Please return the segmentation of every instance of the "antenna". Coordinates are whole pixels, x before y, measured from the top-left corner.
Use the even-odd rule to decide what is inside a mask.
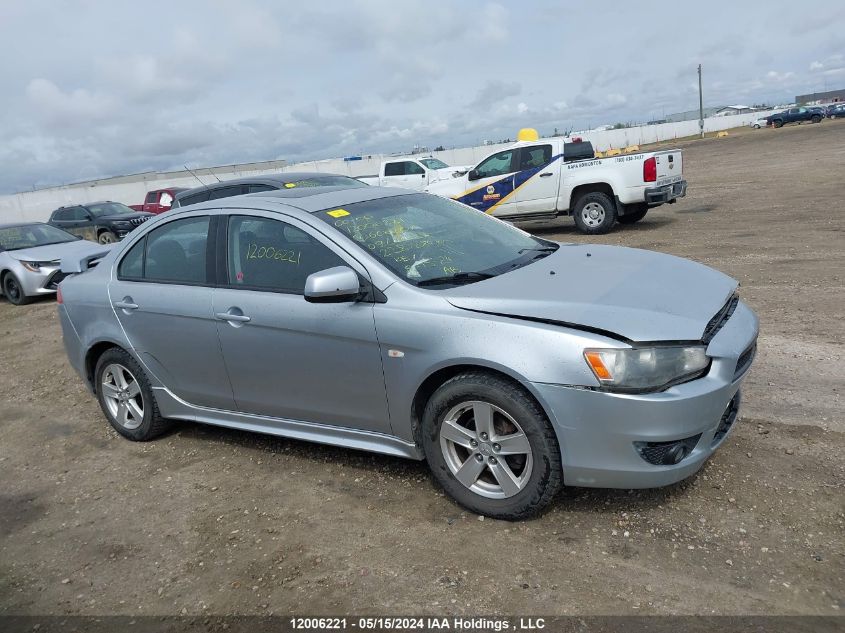
[[[211,168],[208,168],[209,173],[214,176],[218,183],[222,182],[221,181],[212,170]]]
[[[196,174],[196,173],[191,170],[191,169],[186,166],[188,165],[184,165],[184,167],[200,184],[201,185],[207,189],[208,189],[208,185],[207,184],[202,182]],[[218,181],[219,183],[219,178]]]

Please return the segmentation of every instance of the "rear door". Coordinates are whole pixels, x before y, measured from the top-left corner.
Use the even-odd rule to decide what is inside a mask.
[[[250,414],[391,433],[380,351],[374,322],[372,302],[310,303],[302,296],[308,274],[340,265],[352,265],[362,276],[366,273],[358,264],[341,256],[334,246],[291,217],[246,212],[230,216],[226,227],[225,269],[221,283],[214,293],[213,305],[220,342],[239,411]]]
[[[560,182],[560,175],[561,157],[553,156],[553,146],[547,143],[520,147],[519,170],[515,177],[515,190],[516,212],[520,214],[540,213],[554,211],[556,207]]]
[[[217,338],[217,325],[212,308],[214,259],[209,241],[210,216],[194,215],[162,224],[134,243],[118,263],[117,273],[109,285],[109,294],[115,314],[120,321],[134,350],[153,374],[175,395],[191,404],[227,410],[235,410],[234,399]]]
[[[84,207],[77,206],[75,207],[70,207],[57,211],[54,216],[53,224],[73,234],[92,241],[97,241],[96,227],[90,214]]]

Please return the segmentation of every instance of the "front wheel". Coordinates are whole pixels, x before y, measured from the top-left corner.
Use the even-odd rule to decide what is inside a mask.
[[[776,120],[773,124],[775,128],[779,128],[783,127],[784,123],[782,122],[784,121]]]
[[[458,375],[443,384],[432,396],[426,406],[422,423],[422,443],[428,463],[436,480],[455,501],[475,513],[505,520],[519,520],[538,513],[552,500],[562,486],[562,471],[560,450],[555,433],[541,408],[520,386],[499,376],[479,371],[470,371]]]
[[[98,239],[99,244],[111,244],[117,242],[118,240],[117,236],[113,232],[109,231],[104,231],[99,234]]]
[[[645,204],[641,205],[631,205],[632,208],[624,215],[618,216],[617,220],[620,224],[624,224],[628,225],[633,224],[643,219],[646,215],[649,209],[648,205]]]
[[[811,118],[811,122],[814,123],[820,123],[822,119],[820,116],[815,116]]]
[[[14,305],[18,306],[27,304],[31,302],[32,298],[26,295],[18,279],[10,272],[6,274],[3,280],[3,292],[7,299]]]
[[[599,192],[591,192],[581,196],[575,206],[574,217],[577,228],[583,233],[592,235],[607,233],[612,229],[617,219],[615,204],[607,194]]]

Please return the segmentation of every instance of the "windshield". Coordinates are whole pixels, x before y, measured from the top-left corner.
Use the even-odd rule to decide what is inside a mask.
[[[0,250],[16,250],[73,241],[78,239],[73,235],[50,225],[38,223],[34,224],[0,228]]]
[[[124,204],[111,202],[88,205],[87,208],[94,217],[100,217],[113,215],[134,213],[136,212]]]
[[[554,243],[538,239],[519,229],[456,202],[428,194],[412,194],[374,200],[316,212],[317,216],[353,240],[403,280],[416,285],[435,288],[470,283],[523,266],[559,247]]]
[[[356,179],[349,177],[337,175],[328,175],[326,176],[317,176],[289,182],[284,184],[284,188],[307,187],[339,186],[347,188],[365,187],[369,186]]]
[[[447,168],[450,166],[439,159],[433,158],[424,158],[418,160],[429,169],[440,169]]]

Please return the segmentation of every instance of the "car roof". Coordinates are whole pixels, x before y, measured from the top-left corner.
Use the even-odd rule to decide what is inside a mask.
[[[262,208],[266,210],[276,210],[280,205],[310,213],[356,203],[385,198],[409,195],[421,195],[420,192],[407,189],[376,187],[369,186],[352,188],[338,187],[314,187],[276,190],[219,199],[179,208],[189,210],[238,208]]]
[[[87,207],[100,204],[114,204],[114,201],[106,200],[101,200],[101,201],[73,204],[64,205],[56,209],[56,211],[67,208],[80,207]]]
[[[0,229],[20,227],[38,225],[43,225],[46,223],[42,222],[35,221],[33,222],[20,222],[0,224]]]
[[[226,180],[196,187],[179,192],[176,198],[183,199],[201,191],[212,190],[216,190],[224,187],[241,185],[242,184],[256,184],[279,185],[306,179],[311,178],[328,176],[333,177],[345,177],[354,180],[352,177],[340,174],[325,172],[282,172],[284,173],[271,174]]]

